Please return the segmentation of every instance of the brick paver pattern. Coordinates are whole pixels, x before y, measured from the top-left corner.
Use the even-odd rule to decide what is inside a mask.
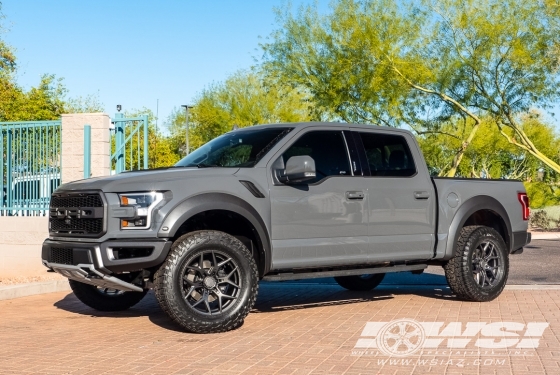
[[[262,283],[256,306],[240,329],[227,333],[206,335],[183,333],[160,309],[151,293],[137,306],[125,312],[101,313],[84,306],[70,293],[56,293],[0,302],[0,374],[300,374],[439,374],[560,374],[560,290],[505,291],[497,300],[487,303],[471,303],[458,300],[447,289],[386,287],[370,292],[351,292],[334,285]],[[388,322],[402,317],[418,321],[465,322],[547,322],[551,325],[544,331],[539,348],[523,355],[512,356],[446,354],[421,358],[433,360],[423,365],[410,356],[410,363],[391,364],[383,355],[360,354],[353,349],[367,322]],[[494,359],[505,360],[496,364]]]

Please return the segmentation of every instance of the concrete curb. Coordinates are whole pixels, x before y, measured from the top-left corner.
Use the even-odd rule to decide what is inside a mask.
[[[531,232],[532,240],[560,240],[560,232]]]
[[[65,291],[69,291],[71,290],[67,279],[63,280],[58,280],[32,283],[20,284],[4,286],[0,287],[0,301],[5,300],[34,295],[42,294]]]

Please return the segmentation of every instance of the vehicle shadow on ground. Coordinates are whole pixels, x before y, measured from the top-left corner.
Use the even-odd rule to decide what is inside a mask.
[[[69,293],[62,299],[53,304],[56,308],[76,314],[85,315],[96,318],[104,318],[102,317],[116,318],[147,317],[152,323],[165,329],[180,332],[185,332],[182,328],[168,317],[161,309],[155,298],[153,292],[149,292],[140,303],[129,309],[124,311],[106,312],[95,310],[85,305],[75,297],[74,293]]]
[[[380,286],[371,291],[350,291],[341,287],[332,279],[322,279],[282,282],[261,282],[259,290],[259,297],[252,312],[260,313],[311,308],[376,301],[391,299],[396,295],[412,294],[435,299],[456,299],[457,297],[453,295],[447,284],[444,276],[436,275],[410,275],[413,277],[397,277],[388,275]],[[422,277],[422,282],[417,281]]]
[[[319,279],[303,281],[285,282],[261,282],[258,297],[252,313],[271,313],[279,311],[306,309],[378,301],[394,298],[394,295],[405,294],[421,295],[429,298],[444,299],[454,299],[442,275],[426,275],[412,275],[412,277],[388,275],[380,286],[372,291],[363,292],[349,291],[341,287],[332,279]],[[76,314],[100,318],[105,317],[116,318],[147,317],[153,324],[172,331],[183,332],[182,328],[171,320],[160,308],[153,293],[149,292],[139,304],[125,311],[111,312],[104,312],[95,310],[85,305],[75,297],[73,293],[69,293],[62,299],[54,303],[54,307]]]

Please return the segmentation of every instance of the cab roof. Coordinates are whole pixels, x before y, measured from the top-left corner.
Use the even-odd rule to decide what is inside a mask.
[[[331,122],[300,122],[296,123],[286,123],[264,124],[260,124],[236,129],[235,131],[243,131],[253,129],[256,127],[261,128],[288,127],[296,128],[317,127],[330,127],[328,126],[337,127],[343,126],[345,127],[371,130],[373,128],[381,130],[385,130],[395,132],[400,132],[404,133],[411,134],[411,132],[407,130],[393,127],[383,126],[372,124],[357,124],[353,123]]]

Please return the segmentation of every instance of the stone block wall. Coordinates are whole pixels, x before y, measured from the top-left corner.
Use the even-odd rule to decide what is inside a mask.
[[[45,275],[47,269],[41,264],[41,246],[44,239],[48,237],[48,217],[44,216],[0,216],[0,258],[0,278],[24,278]]]
[[[110,135],[109,131],[111,123],[109,115],[102,113],[88,113],[86,114],[66,114],[62,115],[62,143],[61,147],[62,169],[62,183],[78,180],[84,178],[84,125],[91,125],[91,177],[110,175]]]

